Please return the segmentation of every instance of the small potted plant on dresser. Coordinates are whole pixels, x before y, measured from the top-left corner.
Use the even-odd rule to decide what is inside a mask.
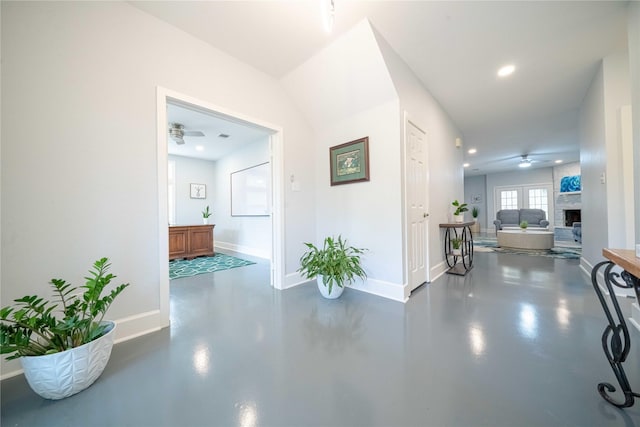
[[[305,243],[308,249],[300,259],[301,266],[298,271],[307,279],[316,278],[318,288],[322,296],[328,299],[336,299],[342,294],[345,285],[351,282],[357,277],[361,279],[366,279],[366,274],[360,263],[360,257],[367,249],[347,246],[347,241],[338,236],[338,238],[330,237],[325,238],[322,248],[318,248],[311,243]]]
[[[89,387],[102,373],[110,357],[114,339],[115,322],[102,320],[115,298],[130,284],[121,284],[102,297],[103,292],[115,276],[107,272],[110,266],[106,257],[95,262],[83,286],[84,292],[79,293],[78,288],[60,279],[52,279],[51,283],[55,297],[54,303],[35,295],[30,295],[14,300],[14,305],[0,309],[0,352],[7,355],[6,360],[20,359],[28,385],[43,398],[57,400],[73,395]]]
[[[203,224],[205,224],[205,225],[209,223],[209,218],[211,217],[212,213],[210,210],[209,205],[207,205],[205,209],[205,210],[202,211],[203,220]]]
[[[463,213],[468,211],[468,208],[466,203],[461,203],[457,200],[452,201],[452,206],[456,208],[453,214],[455,224],[456,223],[460,223],[464,222],[464,217]]]

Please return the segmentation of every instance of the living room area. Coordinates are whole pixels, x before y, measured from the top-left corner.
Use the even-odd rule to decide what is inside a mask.
[[[465,176],[465,202],[469,206],[468,219],[477,221],[476,232],[474,238],[476,250],[483,251],[507,251],[528,254],[553,256],[562,258],[579,259],[581,254],[582,239],[581,226],[582,202],[580,180],[580,162],[563,163],[559,161],[551,166],[533,169]],[[474,212],[478,217],[472,218]]]

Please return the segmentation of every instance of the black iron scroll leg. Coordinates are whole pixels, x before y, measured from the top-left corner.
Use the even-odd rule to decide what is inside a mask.
[[[594,267],[591,274],[592,284],[607,318],[608,324],[602,333],[602,344],[603,350],[625,397],[624,403],[620,403],[614,400],[608,393],[612,393],[617,390],[611,383],[598,383],[598,390],[600,394],[606,401],[619,408],[633,407],[635,397],[640,397],[640,395],[633,392],[622,365],[630,351],[630,336],[627,326],[613,290],[612,284],[621,288],[630,288],[634,285],[629,282],[628,273],[623,272],[622,277],[627,284],[621,283],[617,281],[618,274],[611,271],[615,264],[609,261],[604,261]],[[604,272],[605,283],[616,315],[615,321],[597,281],[598,270],[606,265]],[[637,295],[640,285],[636,277],[635,288]]]

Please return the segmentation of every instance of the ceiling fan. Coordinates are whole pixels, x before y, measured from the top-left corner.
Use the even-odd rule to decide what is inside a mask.
[[[523,155],[522,154],[520,164],[519,162],[518,167],[523,168],[527,168],[531,166],[534,162],[533,160],[528,158],[528,155]]]
[[[185,144],[183,137],[186,136],[190,136],[201,137],[206,135],[201,131],[193,131],[185,130],[184,125],[177,123],[170,123],[169,128],[169,134],[172,139],[179,145]]]

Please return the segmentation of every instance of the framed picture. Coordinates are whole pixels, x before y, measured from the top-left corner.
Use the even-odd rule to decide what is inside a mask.
[[[369,158],[368,137],[364,137],[353,141],[332,147],[330,147],[330,156],[331,186],[356,182],[369,181]]]
[[[190,186],[190,197],[193,199],[205,199],[206,197],[206,185],[204,184],[191,183]]]

